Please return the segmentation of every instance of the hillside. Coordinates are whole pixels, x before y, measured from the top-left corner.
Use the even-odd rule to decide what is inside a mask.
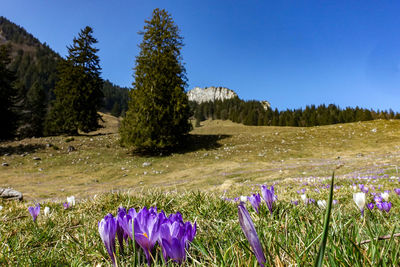
[[[17,75],[17,81],[15,86],[21,99],[19,105],[21,109],[21,122],[22,126],[19,132],[20,136],[40,136],[42,129],[31,129],[35,126],[30,125],[35,119],[43,120],[37,123],[35,120],[35,124],[42,124],[49,104],[54,99],[53,90],[58,77],[57,66],[59,61],[64,59],[60,55],[51,49],[47,44],[40,41],[22,27],[0,16],[0,45],[11,45],[11,62],[9,68]],[[128,95],[129,89],[118,86],[106,79],[103,86],[104,102],[103,112],[111,113],[116,116],[124,114],[127,109]],[[38,105],[40,110],[35,109]]]
[[[19,141],[0,143],[0,150],[2,161],[8,163],[9,167],[1,167],[0,180],[2,186],[10,186],[24,193],[27,199],[44,199],[64,197],[72,194],[82,197],[112,190],[128,190],[132,188],[160,188],[164,190],[183,189],[205,189],[215,191],[241,189],[242,183],[253,184],[277,181],[290,181],[295,177],[328,176],[339,163],[345,165],[337,173],[342,176],[363,173],[378,169],[390,174],[396,173],[400,158],[398,151],[400,144],[400,120],[384,120],[316,127],[263,127],[245,126],[227,121],[204,121],[202,127],[196,128],[191,132],[191,145],[183,149],[181,153],[157,157],[144,157],[132,156],[129,151],[119,146],[117,130],[118,120],[111,116],[106,116],[106,127],[93,134],[73,137],[54,137],[26,139]],[[73,146],[76,150],[68,153],[68,146]],[[32,160],[37,156],[42,160]]]

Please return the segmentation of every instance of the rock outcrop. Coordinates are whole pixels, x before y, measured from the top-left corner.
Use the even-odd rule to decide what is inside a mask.
[[[23,199],[23,195],[22,193],[11,188],[0,188],[0,198],[1,198],[9,200],[21,200]]]
[[[262,107],[263,105],[264,110],[267,110],[271,108],[271,105],[268,101],[264,100],[259,102],[261,103]]]
[[[224,87],[208,87],[204,88],[196,87],[195,88],[187,92],[188,97],[189,101],[193,101],[199,103],[211,101],[222,100],[231,99],[238,96],[234,91]]]

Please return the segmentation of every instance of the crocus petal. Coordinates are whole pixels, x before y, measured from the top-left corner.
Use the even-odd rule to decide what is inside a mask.
[[[98,228],[100,236],[105,246],[107,251],[111,258],[114,265],[114,267],[116,263],[115,260],[115,237],[117,228],[117,224],[116,220],[113,216],[112,214],[107,214],[98,224]]]
[[[171,241],[165,240],[167,239],[162,239],[162,245],[165,249],[168,256],[172,259],[180,264],[185,260],[186,256],[185,250],[185,246],[182,242],[182,241],[172,236]]]
[[[261,266],[264,266],[266,260],[256,231],[252,220],[245,206],[242,203],[238,205],[238,210],[239,222],[244,233],[249,243],[252,248],[255,255],[258,261]]]

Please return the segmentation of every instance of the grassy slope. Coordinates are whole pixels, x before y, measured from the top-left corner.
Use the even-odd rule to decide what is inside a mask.
[[[318,248],[323,219],[324,211],[315,205],[292,206],[290,199],[299,199],[297,189],[306,188],[308,197],[326,200],[328,190],[322,186],[337,164],[343,164],[335,184],[343,186],[335,190],[335,198],[341,203],[334,207],[327,253],[325,259],[329,266],[395,266],[400,264],[400,238],[359,245],[360,241],[400,231],[400,198],[392,192],[390,198],[394,206],[388,215],[375,209],[362,218],[352,201],[353,190],[350,186],[353,182],[384,186],[378,191],[400,187],[394,165],[398,165],[399,157],[397,150],[400,144],[400,121],[380,121],[310,128],[246,127],[229,122],[209,121],[193,131],[197,144],[187,148],[190,152],[161,157],[138,158],[118,146],[115,131],[118,122],[106,116],[108,126],[112,121],[114,126],[99,131],[110,134],[73,137],[74,141],[66,142],[66,137],[57,137],[25,140],[1,144],[2,152],[11,154],[2,158],[11,166],[1,168],[0,177],[1,185],[7,184],[25,193],[28,202],[0,202],[4,208],[0,212],[0,265],[81,265],[109,264],[108,257],[97,231],[97,222],[109,212],[115,213],[118,206],[141,208],[145,206],[155,206],[169,213],[180,211],[185,220],[198,221],[198,234],[188,253],[189,260],[187,265],[206,266],[253,266],[257,263],[238,224],[236,204],[221,200],[221,195],[236,196],[242,193],[259,192],[257,183],[275,183],[278,199],[273,216],[269,215],[264,204],[259,215],[248,206],[260,237],[267,260],[267,266],[297,265],[306,266],[312,263]],[[30,218],[27,209],[32,200],[40,201],[42,205],[51,207],[51,215],[48,219],[41,213],[35,225]],[[71,193],[81,197],[76,206],[68,210],[62,208],[61,201],[65,201],[65,196]],[[126,251],[126,256],[118,255],[120,266],[133,266],[132,251]],[[124,193],[100,194],[94,198],[92,194],[112,189],[131,190]],[[22,157],[24,150],[38,147],[36,151]],[[68,154],[65,149],[71,144],[78,150]],[[158,265],[162,264],[159,247],[155,257]],[[60,149],[46,148],[45,143],[57,145]],[[142,167],[142,162],[152,162],[150,167]],[[146,265],[141,253],[139,263]],[[41,161],[32,160],[35,155],[41,157]],[[376,179],[363,179],[375,175]],[[51,200],[60,197],[60,202]]]
[[[106,128],[86,136],[75,136],[73,141],[67,142],[67,137],[53,137],[21,140],[12,142],[0,143],[0,154],[6,154],[1,160],[8,163],[9,167],[1,167],[0,178],[0,187],[10,186],[22,192],[26,198],[33,200],[62,198],[72,194],[81,197],[107,191],[158,187],[168,191],[176,189],[203,189],[220,191],[240,187],[243,182],[252,183],[271,183],[271,181],[316,175],[321,176],[328,176],[337,164],[344,164],[343,168],[339,171],[339,175],[350,174],[360,169],[369,169],[379,165],[391,172],[395,171],[394,165],[399,165],[400,130],[400,121],[378,121],[307,128],[245,126],[227,121],[205,121],[202,127],[193,129],[195,143],[185,149],[189,152],[157,157],[144,157],[132,156],[129,151],[119,146],[117,130],[118,122],[114,117],[105,114]],[[68,154],[68,146],[74,146],[77,150]],[[59,151],[45,145],[50,143],[57,146]],[[143,167],[143,162],[151,162],[151,166]],[[40,157],[41,161],[35,161],[32,157]]]

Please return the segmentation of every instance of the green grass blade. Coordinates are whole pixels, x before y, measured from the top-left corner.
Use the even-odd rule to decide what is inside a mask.
[[[331,212],[333,197],[334,176],[334,172],[332,175],[330,189],[329,199],[325,217],[323,234],[321,244],[314,265],[314,267],[321,267],[323,263],[324,254],[326,247],[327,240],[329,227],[329,224]]]

